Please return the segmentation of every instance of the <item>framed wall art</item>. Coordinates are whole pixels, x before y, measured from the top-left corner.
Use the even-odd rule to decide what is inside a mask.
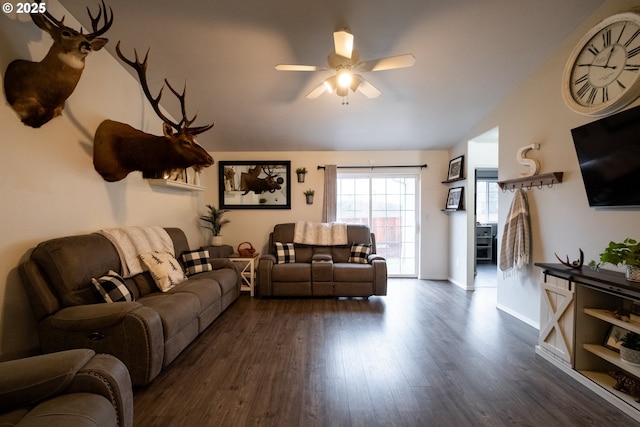
[[[463,162],[464,156],[460,156],[453,159],[449,162],[447,181],[452,181],[456,180],[463,179]]]
[[[445,209],[448,210],[460,210],[462,207],[462,195],[464,187],[449,188]]]
[[[291,209],[291,161],[219,161],[219,209]]]
[[[604,342],[604,346],[610,349],[615,351],[620,352],[621,340],[629,331],[616,325],[612,325],[609,330]]]

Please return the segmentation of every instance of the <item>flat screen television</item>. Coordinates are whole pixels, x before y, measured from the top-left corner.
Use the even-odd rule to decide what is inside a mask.
[[[640,207],[640,107],[635,107],[622,112],[587,124],[571,130],[572,135],[590,207]]]

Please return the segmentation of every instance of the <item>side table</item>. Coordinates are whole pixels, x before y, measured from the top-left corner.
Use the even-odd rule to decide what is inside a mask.
[[[241,263],[241,278],[242,280],[241,291],[249,291],[251,297],[254,297],[255,281],[256,260],[258,259],[260,253],[254,253],[252,257],[243,257],[236,253],[234,253],[228,257],[230,261],[235,262]]]

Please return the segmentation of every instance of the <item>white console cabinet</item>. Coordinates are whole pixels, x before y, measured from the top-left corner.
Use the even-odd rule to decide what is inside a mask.
[[[616,326],[632,332],[640,333],[640,322],[619,320],[613,312],[624,306],[630,306],[632,302],[640,302],[640,283],[630,282],[625,279],[624,274],[606,270],[595,271],[585,266],[581,269],[572,269],[561,264],[551,264],[537,263],[543,270],[544,277],[541,286],[541,323],[539,341],[536,352],[625,413],[640,422],[640,405],[630,394],[614,389],[615,379],[608,374],[613,371],[619,371],[628,376],[640,379],[640,366],[633,365],[621,360],[618,352],[604,345],[612,326]]]

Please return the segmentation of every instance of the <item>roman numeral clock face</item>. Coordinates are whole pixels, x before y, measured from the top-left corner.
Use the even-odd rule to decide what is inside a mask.
[[[566,104],[575,112],[596,117],[607,115],[626,107],[640,96],[640,15],[633,12],[626,12],[609,17],[591,29],[581,40],[572,53],[566,66],[563,78],[563,93]]]

